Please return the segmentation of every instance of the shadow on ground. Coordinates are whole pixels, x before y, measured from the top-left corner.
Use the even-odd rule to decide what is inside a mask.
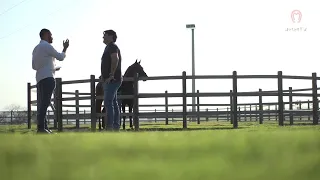
[[[233,125],[229,123],[219,122],[212,123],[203,123],[199,124],[193,123],[188,123],[187,129],[183,129],[182,123],[165,125],[165,124],[146,123],[140,124],[139,132],[154,132],[159,131],[163,132],[182,131],[203,131],[226,130],[234,130]],[[4,133],[11,134],[32,134],[36,132],[35,126],[32,126],[32,129],[27,129],[27,125],[5,125],[0,127],[0,134],[6,134]],[[263,126],[269,129],[277,128],[280,126],[276,122],[270,123],[260,124],[256,122],[242,122],[238,124],[238,129],[247,129],[250,131],[256,131],[257,129],[253,127]],[[64,125],[63,132],[91,132],[91,125],[81,126],[79,128],[74,127],[76,126]],[[312,123],[308,122],[295,122],[294,125],[290,125],[288,122],[284,124],[284,127],[290,127],[294,128],[312,126]],[[121,129],[120,132],[137,132],[133,129],[129,129],[128,125],[126,130]],[[58,132],[58,129],[51,127],[49,128],[55,132]],[[97,127],[96,132],[106,132],[103,130],[99,130]]]
[[[139,132],[152,131],[192,131],[211,130],[230,130],[235,129],[231,126],[226,126],[208,127],[190,127],[186,129],[184,129],[181,127],[143,127],[149,125],[147,125],[140,126],[139,131]],[[62,130],[64,131],[75,131],[82,132],[91,131],[91,129],[87,127],[85,127],[77,129],[74,127],[67,127]],[[133,129],[126,128],[128,129],[124,130],[122,129],[119,131],[126,132],[137,132]],[[238,129],[241,129],[248,128],[250,127],[238,127]],[[99,129],[96,130],[99,131]],[[105,130],[100,130],[103,131]]]
[[[210,130],[230,130],[235,128],[232,127],[211,127],[207,128],[189,128],[185,129],[181,128],[140,128],[139,132],[140,131],[193,131]],[[238,127],[238,129],[242,129],[247,128],[249,127]],[[133,129],[128,129],[125,131],[136,131]]]
[[[181,128],[183,127],[177,128],[170,128],[172,127],[165,128],[161,127],[157,128],[149,127],[151,128],[143,128],[143,127],[139,129],[139,132],[145,132],[160,131],[164,132],[165,131],[200,131],[207,130],[205,131],[212,130],[231,130],[234,128],[232,127],[225,127],[221,126],[219,127],[212,127],[194,128],[190,127],[186,129]],[[18,133],[23,134],[34,133],[37,131],[34,129],[29,130],[29,129],[24,128],[22,129],[0,129],[0,133]],[[63,132],[91,132],[91,129],[87,127],[81,127],[78,129],[74,127],[65,127],[64,129],[63,127]],[[124,132],[137,132],[133,129],[128,129],[124,130],[122,129],[119,131]],[[238,127],[238,129],[241,129],[248,128],[250,127]],[[59,129],[50,128],[55,132],[59,131],[57,130]],[[104,130],[100,130],[98,128],[96,132],[100,132],[98,131],[104,132]]]

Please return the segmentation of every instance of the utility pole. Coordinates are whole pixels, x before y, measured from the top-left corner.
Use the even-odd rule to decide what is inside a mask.
[[[195,86],[195,77],[194,79],[195,73],[195,59],[194,42],[194,34],[195,24],[187,24],[186,27],[187,29],[191,29],[192,35],[192,77],[193,75],[192,82],[192,94],[195,94],[196,93]],[[196,98],[194,95],[192,98],[192,112],[196,112]],[[192,118],[192,120],[195,120],[195,118]]]

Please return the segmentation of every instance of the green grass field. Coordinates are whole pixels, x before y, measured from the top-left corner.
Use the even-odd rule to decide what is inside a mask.
[[[142,179],[157,180],[161,179],[166,180],[212,180],[216,179],[221,180],[227,179],[234,180],[240,179],[247,180],[251,179],[258,180],[316,180],[320,179],[320,126],[290,126],[280,127],[275,124],[239,123],[239,129],[230,129],[231,125],[227,123],[223,124],[213,123],[205,130],[183,131],[169,131],[151,132],[145,131],[136,133],[130,132],[111,133],[101,132],[92,133],[88,132],[65,132],[49,135],[35,135],[33,130],[26,130],[24,126],[4,126],[0,127],[0,136],[0,180],[33,180],[37,179],[46,180],[121,180],[125,179],[138,180]],[[189,127],[194,129],[206,127],[206,124],[196,125],[191,123]],[[153,125],[141,125],[141,128],[149,128]],[[181,128],[180,124],[171,126]],[[159,128],[166,126],[158,124]]]

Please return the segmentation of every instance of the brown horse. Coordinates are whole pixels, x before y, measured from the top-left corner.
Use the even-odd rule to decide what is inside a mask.
[[[128,67],[123,77],[134,77],[134,75],[138,73],[139,78],[140,77],[148,77],[140,63],[141,63],[141,59],[138,63],[137,59],[133,64]],[[134,86],[133,81],[123,81],[118,91],[118,95],[133,95],[134,91]],[[119,106],[120,107],[121,107],[123,113],[125,113],[125,108],[127,105],[129,109],[129,113],[132,113],[133,105],[133,99],[121,99],[123,100],[118,100]],[[101,112],[102,104],[103,100],[96,100],[96,113],[105,113],[105,109],[104,106]],[[103,87],[101,82],[99,82],[96,86],[96,96],[103,96],[104,94]],[[105,119],[104,117],[100,118],[99,116],[99,130],[104,129],[105,127]],[[130,128],[133,129],[132,116],[129,116],[130,122]],[[126,116],[123,116],[123,129],[125,129],[125,122]],[[101,118],[102,120],[102,127],[101,124]],[[121,124],[121,118],[120,120],[120,126]]]

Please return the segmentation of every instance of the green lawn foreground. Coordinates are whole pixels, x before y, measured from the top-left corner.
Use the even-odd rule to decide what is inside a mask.
[[[53,180],[118,180],[127,179],[140,180],[144,179],[155,180],[161,179],[166,180],[212,180],[216,179],[221,180],[228,179],[232,180],[241,179],[273,180],[277,179],[282,180],[307,180],[320,179],[320,126],[288,126],[284,127],[263,125],[257,125],[249,128],[224,130],[210,130],[192,131],[148,132],[94,133],[66,132],[50,135],[36,135],[32,133],[0,133],[0,180],[30,180],[39,179],[44,180],[48,179]]]

